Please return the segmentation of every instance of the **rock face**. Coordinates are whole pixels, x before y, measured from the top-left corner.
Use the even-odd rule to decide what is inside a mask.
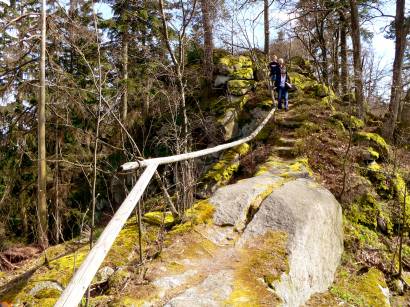
[[[143,306],[152,306],[159,305],[171,307],[206,306],[302,306],[314,293],[326,291],[332,283],[343,249],[341,207],[330,192],[319,185],[311,178],[311,172],[305,160],[283,160],[273,157],[261,166],[254,177],[241,180],[233,184],[218,188],[211,198],[201,202],[214,210],[205,224],[196,225],[193,231],[184,232],[185,227],[192,227],[192,221],[185,225],[177,226],[176,231],[182,230],[182,236],[171,238],[172,244],[161,253],[161,261],[152,263],[151,278],[154,289],[149,288],[151,295],[142,299]],[[144,292],[143,288],[136,292]]]
[[[199,306],[208,307],[213,306],[217,307],[220,306],[220,302],[222,302],[228,299],[232,291],[231,283],[233,282],[233,271],[221,271],[214,275],[208,276],[202,283],[195,287],[190,288],[186,291],[171,300],[165,305],[166,307],[189,306]]]
[[[237,136],[239,131],[238,128],[238,117],[244,106],[249,100],[247,95],[255,86],[255,82],[253,79],[253,64],[250,58],[245,56],[227,56],[220,58],[216,67],[218,74],[215,80],[214,87],[223,87],[226,91],[227,100],[222,100],[224,104],[220,109],[221,113],[218,117],[218,123],[222,126],[224,133],[224,139],[229,140]]]
[[[281,230],[289,234],[288,248],[290,253],[289,258],[290,272],[282,276],[280,281],[274,283],[275,291],[284,302],[284,306],[298,306],[303,304],[312,294],[325,291],[331,284],[343,250],[342,219],[341,207],[332,194],[327,190],[316,184],[310,179],[298,179],[289,182],[274,191],[265,199],[257,213],[247,227],[240,241],[243,244],[262,235],[269,230]]]
[[[216,209],[213,218],[214,224],[220,226],[234,226],[236,230],[241,231],[245,228],[247,219],[248,212],[251,210],[257,210],[264,196],[272,190],[274,185],[280,182],[282,178],[276,178],[269,176],[259,176],[242,180],[236,184],[223,187],[217,190],[215,194],[209,199],[209,202],[214,205]]]

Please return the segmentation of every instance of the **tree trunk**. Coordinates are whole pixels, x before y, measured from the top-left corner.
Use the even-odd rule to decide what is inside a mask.
[[[38,106],[38,202],[37,206],[38,226],[38,243],[44,249],[48,247],[48,239],[47,235],[48,227],[48,217],[46,197],[46,181],[47,177],[46,172],[46,157],[45,134],[45,108],[46,100],[45,77],[46,38],[46,0],[42,0],[41,17],[41,42],[40,65],[40,94]]]
[[[336,30],[335,34],[335,38],[333,44],[333,81],[333,85],[334,91],[338,94],[340,94],[340,73],[339,54],[339,50],[340,32],[340,28]]]
[[[391,96],[389,108],[389,111],[385,120],[383,128],[383,135],[392,141],[399,113],[402,91],[402,74],[403,60],[406,43],[406,37],[408,33],[408,26],[404,26],[405,22],[405,0],[396,0],[395,32],[396,36],[395,47],[395,56],[393,66],[393,73],[391,91]]]
[[[270,35],[269,16],[269,0],[264,0],[264,52],[266,56],[269,56]]]
[[[340,56],[341,72],[340,76],[341,92],[343,94],[348,94],[348,63],[347,42],[347,27],[345,17],[343,13],[344,12],[340,12],[340,22],[341,26],[340,33]]]
[[[328,52],[325,41],[323,41],[321,45],[321,64],[322,70],[321,68],[323,81],[326,85],[329,85],[329,81],[328,62]]]
[[[126,118],[127,120],[128,106],[128,48],[129,44],[128,39],[128,34],[127,32],[123,34],[123,85],[122,106],[122,120],[125,124]]]
[[[205,93],[206,97],[210,97],[212,87],[211,87],[213,79],[213,25],[211,15],[210,0],[201,0],[202,21],[203,25],[204,37],[204,52],[203,69],[205,77]]]
[[[360,119],[364,119],[365,111],[363,91],[362,68],[361,46],[360,29],[360,25],[359,18],[357,0],[349,0],[351,12],[351,33],[353,49],[354,74],[355,92],[355,96],[357,107],[357,115]]]

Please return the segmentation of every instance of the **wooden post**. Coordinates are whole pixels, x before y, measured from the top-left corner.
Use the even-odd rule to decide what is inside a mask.
[[[158,164],[151,164],[146,169],[133,188],[102,233],[95,245],[77,271],[55,305],[55,307],[68,307],[77,306],[80,302],[88,286],[92,280],[109,251],[116,238],[141,197],[157,168]]]

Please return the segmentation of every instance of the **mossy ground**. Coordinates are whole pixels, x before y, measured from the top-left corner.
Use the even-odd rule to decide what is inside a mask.
[[[281,274],[289,270],[287,259],[287,234],[282,232],[268,232],[258,239],[258,244],[253,245],[243,249],[240,260],[235,265],[235,279],[233,291],[231,295],[225,304],[229,306],[263,306],[268,305],[273,306],[277,305],[282,301],[273,292],[268,290],[268,287],[272,287],[274,281],[280,279]]]

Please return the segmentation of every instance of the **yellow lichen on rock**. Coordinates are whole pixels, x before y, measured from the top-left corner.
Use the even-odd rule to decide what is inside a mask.
[[[369,306],[390,306],[387,296],[382,292],[388,289],[384,276],[382,272],[375,268],[370,268],[368,272],[361,275],[354,275],[342,269],[337,273],[337,281],[330,291],[332,294],[346,302],[362,307]]]
[[[184,233],[191,230],[195,225],[206,224],[211,223],[213,215],[215,209],[213,205],[207,200],[201,200],[193,205],[191,208],[186,211],[185,216],[186,221],[184,223],[174,226],[170,232],[170,234],[177,234]]]
[[[149,224],[159,226],[163,225],[166,227],[172,226],[175,222],[174,218],[171,213],[172,212],[163,212],[155,211],[151,212],[145,213],[142,219],[145,222]]]
[[[289,270],[287,256],[287,234],[283,232],[274,231],[269,231],[258,239],[258,245],[254,244],[246,247],[242,250],[240,259],[235,265],[235,278],[233,290],[229,298],[225,303],[226,305],[243,306],[253,306],[276,305],[282,301],[268,288],[272,287],[272,283],[280,278],[281,274]]]
[[[204,176],[204,180],[209,182],[213,184],[223,185],[229,182],[229,181],[237,170],[238,170],[240,165],[239,158],[249,152],[250,148],[249,144],[245,143],[224,152],[219,161],[214,164],[210,169]]]

